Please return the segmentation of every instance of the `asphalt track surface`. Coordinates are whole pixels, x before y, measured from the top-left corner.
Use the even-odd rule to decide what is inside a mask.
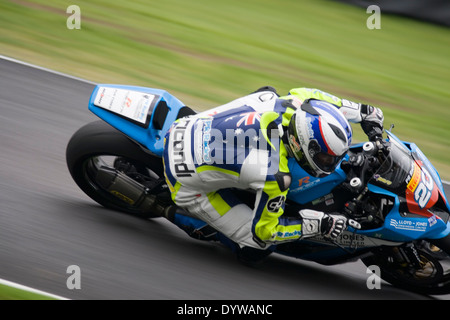
[[[193,240],[164,219],[146,221],[102,208],[82,193],[71,179],[65,164],[65,148],[72,134],[81,126],[98,119],[87,110],[88,99],[93,88],[93,84],[0,59],[0,278],[15,282],[71,299],[125,299],[224,300],[361,299],[432,299],[436,298],[405,292],[382,281],[381,290],[369,290],[366,285],[367,277],[365,266],[359,261],[331,267],[273,255],[258,270],[241,265],[228,250],[218,244]],[[70,274],[66,272],[70,265],[78,265],[81,271],[81,289],[68,289],[66,282]],[[447,300],[450,296],[441,296]]]

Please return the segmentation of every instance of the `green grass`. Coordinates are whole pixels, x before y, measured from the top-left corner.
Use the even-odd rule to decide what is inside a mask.
[[[315,87],[342,97],[373,104],[383,109],[387,125],[395,123],[395,132],[404,140],[415,141],[430,158],[445,179],[450,181],[450,109],[447,105],[450,101],[450,29],[443,27],[382,13],[380,30],[370,30],[365,26],[368,15],[364,9],[329,0],[302,1],[298,0],[190,0],[77,1],[73,3],[60,0],[3,0],[0,4],[0,53],[98,82],[132,84],[166,89],[194,108],[205,109],[221,104],[252,91],[260,86],[270,84],[283,93],[294,87]],[[76,3],[81,9],[81,30],[67,30],[66,25],[66,7]],[[361,140],[364,136],[358,132],[356,138]]]
[[[0,300],[57,300],[57,299],[43,295],[15,288],[2,284],[0,284]]]

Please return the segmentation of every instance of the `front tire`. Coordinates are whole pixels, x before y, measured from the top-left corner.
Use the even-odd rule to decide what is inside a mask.
[[[363,259],[362,261],[366,266],[375,265],[379,267],[381,272],[381,278],[395,286],[417,293],[431,295],[439,295],[450,294],[450,235],[438,240],[423,240],[415,243],[416,252],[419,259],[419,267],[405,261],[401,261],[397,247],[384,247],[378,248],[374,255]]]

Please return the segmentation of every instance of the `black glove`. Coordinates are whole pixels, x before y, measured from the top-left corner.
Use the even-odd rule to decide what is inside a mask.
[[[332,240],[336,240],[342,232],[346,229],[347,225],[347,219],[345,216],[337,214],[325,214],[322,219],[321,226],[321,231],[325,238],[328,238]]]
[[[345,216],[338,214],[327,214],[323,212],[307,209],[299,210],[299,214],[302,219],[302,236],[303,238],[315,236],[322,234],[326,238],[333,240],[336,240],[339,235],[346,229],[347,225],[347,219]]]
[[[362,104],[360,106],[362,122],[361,120],[361,127],[368,137],[370,141],[374,141],[381,140],[383,131],[384,116],[382,110],[374,107],[370,105]]]
[[[382,135],[383,131],[382,128],[379,127],[371,123],[367,122],[361,122],[361,126],[364,132],[365,132],[369,139],[369,141],[376,142],[377,140],[381,140],[383,139]]]

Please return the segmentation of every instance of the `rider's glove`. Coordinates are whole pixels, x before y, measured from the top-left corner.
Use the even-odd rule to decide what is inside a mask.
[[[361,127],[368,137],[370,141],[374,141],[382,139],[383,126],[384,120],[384,116],[382,110],[373,106],[364,104],[360,104],[360,109],[362,121],[361,122]]]
[[[302,218],[302,238],[310,237],[318,235],[323,235],[329,239],[334,240],[346,229],[347,225],[347,219],[345,216],[338,214],[326,214],[323,212],[308,209],[304,209],[299,212],[299,214]]]
[[[347,225],[347,219],[345,216],[337,214],[333,214],[327,215],[326,213],[322,219],[321,228],[321,230],[322,234],[327,238],[332,240],[336,240],[342,232],[346,229]]]

